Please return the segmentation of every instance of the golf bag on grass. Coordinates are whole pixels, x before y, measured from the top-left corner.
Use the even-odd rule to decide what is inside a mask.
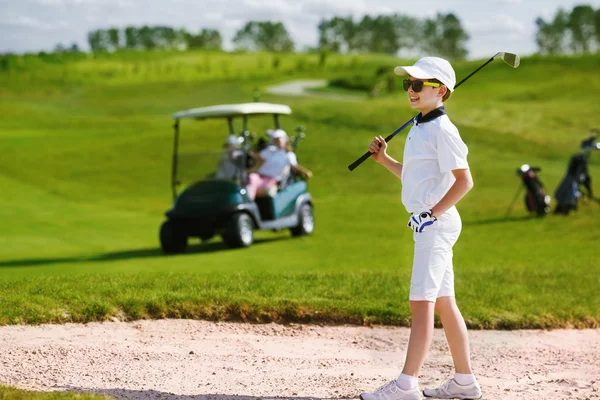
[[[538,167],[532,167],[527,164],[524,164],[516,171],[522,182],[507,212],[507,217],[521,193],[522,188],[526,189],[524,200],[526,210],[539,216],[543,216],[549,212],[551,199],[546,193],[542,183],[536,174],[542,170]]]
[[[586,196],[590,199],[600,203],[600,199],[594,198],[591,185],[591,177],[588,171],[588,163],[591,151],[595,149],[600,149],[600,143],[596,143],[597,134],[594,130],[592,136],[581,142],[581,152],[572,156],[569,162],[567,173],[559,185],[555,192],[555,198],[557,203],[554,214],[567,214],[577,209],[579,199]]]

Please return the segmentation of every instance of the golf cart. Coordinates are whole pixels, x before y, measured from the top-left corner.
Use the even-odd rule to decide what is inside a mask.
[[[248,247],[254,242],[254,229],[269,230],[290,229],[292,236],[309,235],[313,233],[314,227],[313,207],[311,195],[307,192],[307,184],[300,176],[290,173],[288,177],[278,183],[277,193],[258,195],[253,202],[245,189],[250,169],[255,163],[253,153],[266,143],[263,137],[254,144],[254,135],[247,130],[249,117],[272,117],[275,129],[280,129],[279,116],[291,114],[291,108],[285,105],[255,102],[249,103],[220,105],[186,110],[174,114],[174,144],[171,181],[173,205],[165,214],[168,219],[161,225],[159,234],[162,251],[169,254],[185,252],[190,237],[199,237],[203,242],[219,234],[228,247]],[[235,138],[237,155],[232,162],[234,169],[232,176],[223,178],[214,173],[190,180],[190,184],[178,193],[178,188],[181,184],[179,166],[182,154],[179,149],[181,121],[186,119],[205,120],[221,118],[228,122],[229,138]],[[293,151],[305,134],[299,126],[296,136],[290,138]],[[234,120],[241,119],[243,128],[238,136],[234,129]],[[194,159],[201,160],[201,156]]]

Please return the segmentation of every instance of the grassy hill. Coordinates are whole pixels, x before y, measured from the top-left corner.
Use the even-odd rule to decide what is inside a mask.
[[[99,56],[13,56],[0,59],[0,189],[0,305],[0,324],[174,317],[260,321],[409,324],[408,294],[412,256],[412,234],[405,226],[407,215],[400,201],[400,181],[370,160],[351,174],[346,167],[364,152],[373,134],[389,134],[414,115],[403,92],[359,101],[337,101],[311,97],[282,97],[263,93],[266,86],[298,78],[331,78],[350,74],[373,75],[378,67],[415,61],[378,56],[334,56],[320,67],[317,55],[259,55],[188,52],[184,53],[124,53]],[[600,321],[598,241],[600,234],[600,206],[586,203],[571,217],[528,218],[521,200],[507,219],[504,214],[520,182],[514,172],[523,163],[542,166],[541,178],[551,196],[590,127],[599,127],[600,57],[527,57],[515,71],[497,60],[456,91],[446,108],[467,144],[476,188],[458,205],[465,225],[455,252],[456,296],[469,326],[483,328],[597,327]],[[299,160],[316,174],[308,186],[315,200],[316,232],[311,238],[291,239],[288,232],[257,232],[257,244],[245,250],[227,250],[218,239],[204,244],[195,243],[184,256],[163,256],[159,250],[157,230],[169,205],[173,111],[221,103],[252,101],[253,90],[262,89],[261,101],[288,103],[294,112],[283,124],[290,132],[298,123],[307,127],[307,136],[298,150]],[[194,149],[205,148],[212,158],[226,135],[225,122],[182,122],[182,144]],[[481,64],[481,60],[455,64],[458,80]],[[391,141],[390,153],[401,160],[405,133]],[[600,152],[591,156],[591,177],[600,177]],[[270,122],[262,118],[249,128],[260,134]]]

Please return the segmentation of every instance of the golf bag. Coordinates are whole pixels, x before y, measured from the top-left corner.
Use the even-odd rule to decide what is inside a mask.
[[[523,164],[516,172],[522,181],[522,185],[519,188],[516,195],[507,212],[507,217],[516,201],[523,187],[526,189],[524,200],[526,210],[539,216],[543,216],[549,212],[551,199],[546,193],[542,183],[536,174],[542,170],[538,167],[532,167],[527,164]]]
[[[581,152],[572,156],[569,162],[566,175],[561,182],[555,192],[555,198],[557,203],[554,214],[567,214],[577,209],[579,199],[585,196],[593,200],[600,202],[600,200],[595,198],[593,195],[591,184],[591,177],[588,171],[588,163],[591,150],[600,148],[600,143],[596,143],[597,133],[581,142]]]

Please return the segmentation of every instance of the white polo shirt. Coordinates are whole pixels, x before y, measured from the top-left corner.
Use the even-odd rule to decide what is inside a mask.
[[[406,209],[410,213],[431,209],[440,201],[456,180],[451,170],[469,168],[467,158],[468,148],[462,140],[457,129],[445,113],[444,114],[428,122],[415,123],[411,129],[406,140],[403,158],[402,179],[402,201]]]
[[[260,152],[260,156],[265,161],[258,170],[257,172],[262,175],[268,176],[280,181],[287,177],[290,171],[290,166],[297,165],[297,158],[294,152],[289,152],[272,145],[271,145]]]

